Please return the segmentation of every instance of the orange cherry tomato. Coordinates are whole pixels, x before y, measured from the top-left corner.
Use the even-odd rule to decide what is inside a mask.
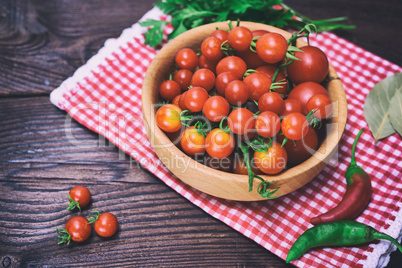
[[[216,128],[211,131],[208,134],[206,138],[206,150],[208,154],[209,155],[214,158],[221,159],[227,157],[233,152],[235,145],[235,140],[232,134],[226,132],[219,128]]]
[[[156,114],[156,123],[160,129],[161,129],[166,132],[175,132],[181,129],[182,125],[180,119],[180,115],[182,111],[180,108],[175,105],[171,104],[166,104],[159,108]]]
[[[282,171],[286,167],[287,161],[287,154],[286,149],[280,146],[282,145],[274,141],[273,141],[270,147],[267,151],[255,152],[254,155],[254,161],[257,167],[263,172],[267,174],[272,175],[276,174]]]

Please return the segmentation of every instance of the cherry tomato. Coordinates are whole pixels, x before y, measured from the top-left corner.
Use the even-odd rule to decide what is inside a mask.
[[[248,88],[244,82],[239,80],[234,80],[227,85],[225,89],[225,97],[227,101],[231,104],[236,106],[240,106],[247,102],[250,93]]]
[[[117,232],[118,228],[118,221],[116,217],[111,213],[107,212],[101,214],[94,224],[94,229],[97,234],[102,237],[110,237],[114,235]]]
[[[228,32],[224,30],[220,29],[218,29],[214,31],[210,34],[210,36],[214,36],[218,38],[223,42],[227,40],[228,40]]]
[[[172,101],[172,104],[178,106],[176,107],[180,107],[180,99],[182,94],[177,95]]]
[[[156,117],[156,122],[159,128],[166,132],[175,132],[181,129],[182,124],[181,123],[180,119],[180,115],[182,111],[180,108],[175,105],[171,104],[166,104],[159,108],[156,114],[155,119]]]
[[[252,73],[248,75],[243,80],[249,90],[250,94],[249,96],[249,100],[256,101],[258,101],[261,96],[265,93],[269,91],[271,84],[272,84],[269,78],[263,74],[259,73]]]
[[[208,91],[212,89],[214,87],[215,83],[215,76],[213,72],[211,70],[207,69],[197,69],[199,70],[195,71],[192,77],[191,84],[194,87],[201,87]]]
[[[208,119],[213,122],[219,122],[226,116],[227,116],[230,110],[230,106],[227,100],[224,98],[220,96],[213,96],[209,98],[208,98],[204,104],[203,108],[203,112],[205,116]]]
[[[223,53],[221,49],[222,40],[217,37],[213,36],[209,36],[202,42],[201,47],[201,52],[207,59],[211,60],[216,61],[222,58],[223,57]]]
[[[284,101],[282,97],[278,93],[274,92],[269,92],[265,93],[259,98],[258,103],[258,107],[261,112],[267,111],[271,111],[277,114],[278,115],[282,112],[284,105]]]
[[[175,57],[175,62],[177,66],[181,69],[187,69],[191,71],[194,71],[198,65],[198,57],[197,55],[192,49],[188,48],[181,48],[177,53]]]
[[[179,105],[180,109],[184,111],[184,110],[188,110],[188,109],[185,104],[185,99],[188,91],[186,91],[182,94],[181,95],[181,96],[179,100]]]
[[[178,95],[181,93],[181,89],[178,83],[173,80],[167,80],[163,82],[162,83],[159,89],[160,96],[165,100],[171,101],[172,100]]]
[[[302,105],[302,112],[305,116],[306,115],[308,114],[307,103],[310,98],[314,95],[319,94],[323,94],[328,96],[328,92],[327,91],[324,87],[317,83],[313,82],[303,82],[292,89],[288,96],[288,99],[296,99],[300,101]]]
[[[321,94],[317,94],[313,96],[308,100],[307,105],[307,110],[310,111],[317,109],[317,111],[312,115],[320,119],[324,119],[329,117],[332,113],[332,103],[330,99],[327,95]]]
[[[216,76],[215,87],[216,89],[220,95],[225,96],[225,89],[228,84],[233,81],[238,79],[237,78],[236,75],[231,72],[223,72]]]
[[[269,31],[261,29],[257,30],[252,31],[253,38],[254,37],[260,37],[268,33],[269,33]]]
[[[318,145],[318,137],[314,128],[310,126],[308,129],[307,134],[300,140],[296,141],[296,144],[292,141],[287,141],[284,146],[287,152],[288,158],[288,163],[291,165],[297,165],[303,162],[313,155],[317,149]],[[278,142],[282,143],[284,136],[280,135],[278,138]]]
[[[243,59],[246,64],[248,69],[255,69],[266,64],[258,55],[257,53],[249,49],[248,50],[240,51],[236,51],[236,56],[241,57],[239,58]]]
[[[283,60],[286,54],[288,46],[286,39],[280,34],[271,32],[262,36],[257,40],[256,45],[256,49],[257,53],[262,60],[268,63],[273,64],[277,63]]]
[[[76,242],[82,242],[86,240],[90,236],[91,232],[91,226],[86,218],[82,216],[74,216],[71,218],[66,222],[65,229],[71,237],[71,241],[72,240]]]
[[[253,36],[251,32],[248,28],[241,26],[237,26],[230,30],[228,34],[228,40],[229,44],[234,50],[238,51],[242,51],[249,50],[250,44],[253,38]]]
[[[190,127],[185,129],[181,137],[180,142],[182,150],[187,154],[193,156],[199,154],[203,154],[205,151],[205,138],[203,134],[198,132],[198,130],[193,126]]]
[[[230,154],[228,157],[225,157],[220,159],[214,158],[210,156],[207,154],[205,154],[204,157],[203,161],[204,165],[205,165],[214,169],[220,170],[226,172],[232,172],[233,166],[233,158]]]
[[[296,99],[288,99],[284,100],[282,112],[280,114],[282,117],[290,113],[291,113],[295,112],[302,113],[302,105],[300,101]]]
[[[182,91],[183,91],[187,90],[190,85],[193,73],[189,70],[185,69],[179,69],[173,76],[173,80],[177,82],[179,85]]]
[[[203,108],[203,106],[205,102],[208,98],[208,93],[204,88],[200,87],[191,87],[186,93],[184,102],[187,109],[193,112],[200,112]]]
[[[216,72],[216,68],[218,61],[214,60],[207,59],[204,55],[200,55],[199,60],[199,68],[202,69],[208,69],[212,71],[214,73]]]
[[[232,134],[226,132],[219,128],[216,128],[211,131],[208,134],[206,138],[206,150],[209,156],[213,157],[214,158],[221,159],[227,157],[233,152],[235,145],[235,140]]]
[[[69,197],[70,203],[67,208],[68,210],[72,210],[76,207],[80,210],[88,205],[91,199],[91,194],[89,190],[84,186],[74,186],[69,192]]]
[[[266,174],[273,175],[278,173],[282,171],[286,167],[287,161],[287,154],[286,149],[280,146],[282,145],[276,142],[274,140],[271,145],[267,151],[254,152],[254,160],[256,165],[260,170]]]
[[[258,134],[265,138],[272,137],[276,136],[279,132],[281,128],[281,123],[279,117],[276,113],[269,111],[264,111],[257,116],[255,123],[255,128]]]
[[[305,46],[300,48],[303,52],[296,51],[294,55],[295,57],[300,59],[300,61],[298,60],[293,61],[287,68],[288,75],[290,80],[296,84],[299,84],[303,82],[310,81],[320,83],[325,79],[328,74],[329,70],[329,65],[327,57],[323,51],[316,47],[312,46]]]
[[[237,108],[230,113],[228,119],[228,125],[231,131],[236,134],[241,135],[247,134],[248,133],[254,129],[255,122],[254,115],[252,112],[245,108]]]
[[[296,140],[296,141],[301,139],[307,134],[308,128],[308,122],[306,118],[303,114],[299,113],[290,113],[284,117],[282,121],[281,126],[282,131],[285,136],[286,137],[291,140]]]
[[[242,80],[243,76],[247,69],[247,66],[245,62],[240,58],[236,56],[227,56],[220,60],[218,64],[217,63],[216,71],[217,75],[218,75],[224,72],[231,72],[235,75],[238,80]]]
[[[274,88],[275,92],[276,92],[284,97],[287,95],[288,87],[288,81],[285,77],[281,69],[278,73],[276,78],[274,82],[276,83],[280,82],[280,84],[277,84],[278,88]],[[278,67],[277,67],[273,65],[264,65],[257,68],[256,71],[265,75],[272,81],[275,72]]]

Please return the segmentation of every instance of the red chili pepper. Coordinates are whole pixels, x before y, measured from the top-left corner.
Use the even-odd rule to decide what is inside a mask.
[[[355,155],[355,150],[357,142],[359,138],[365,129],[361,129],[355,139],[352,149],[351,163],[346,171],[345,175],[347,183],[347,189],[340,203],[336,207],[321,215],[310,219],[310,222],[314,225],[342,220],[352,220],[358,217],[368,205],[372,194],[372,187],[370,178],[366,172],[361,167],[356,164]]]

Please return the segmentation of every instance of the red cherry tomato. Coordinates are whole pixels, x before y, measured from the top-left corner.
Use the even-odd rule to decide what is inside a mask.
[[[303,82],[292,89],[288,96],[288,99],[296,99],[300,101],[302,105],[302,112],[304,115],[308,115],[307,103],[310,98],[314,95],[319,94],[323,94],[328,96],[328,92],[327,91],[324,87],[317,83],[313,82]]]
[[[94,224],[94,229],[97,234],[102,237],[110,237],[114,235],[117,232],[118,228],[118,221],[116,217],[111,213],[106,212],[101,214]]]
[[[296,99],[285,99],[283,105],[283,109],[281,113],[280,114],[282,117],[290,113],[296,112],[301,113],[302,113],[302,105],[300,101]]]
[[[266,64],[258,55],[257,53],[248,49],[249,50],[240,51],[236,51],[236,56],[241,57],[239,58],[243,59],[246,64],[248,69],[255,69]]]
[[[212,71],[214,73],[216,72],[216,68],[218,61],[214,60],[207,59],[204,55],[200,55],[199,60],[199,68],[202,69],[208,69]]]
[[[224,30],[220,29],[218,29],[214,31],[210,34],[210,36],[214,36],[218,38],[223,42],[227,40],[228,40],[228,32]]]
[[[166,132],[175,132],[181,129],[182,124],[181,123],[180,119],[180,115],[182,111],[180,108],[175,105],[171,104],[166,104],[159,108],[156,114],[155,119],[156,117],[156,122],[159,128]]]
[[[327,57],[323,51],[316,47],[310,46],[305,46],[300,48],[304,52],[295,52],[294,56],[301,60],[296,60],[291,63],[287,68],[288,75],[290,80],[296,84],[299,84],[303,82],[310,81],[320,83],[325,79],[328,74],[329,70],[329,65]]]
[[[247,101],[249,97],[249,90],[244,82],[239,80],[234,80],[227,85],[225,91],[225,97],[227,101],[231,104],[236,106],[240,106],[247,102]]]
[[[269,31],[261,29],[257,30],[252,31],[253,38],[254,37],[260,37],[268,33],[269,33]]]
[[[223,96],[225,96],[225,89],[228,84],[233,81],[238,79],[237,78],[236,75],[231,72],[224,72],[217,75],[215,83],[215,87],[219,94]]]
[[[198,64],[198,57],[197,55],[192,49],[188,48],[181,48],[177,53],[175,57],[175,62],[177,66],[181,69],[187,69],[191,71],[193,71],[197,68]]]
[[[220,96],[213,96],[209,98],[208,98],[204,104],[203,108],[203,112],[205,116],[209,120],[213,122],[219,122],[226,116],[227,116],[230,110],[230,106],[227,100],[224,98]]]
[[[219,128],[216,128],[209,132],[206,138],[206,150],[209,156],[213,157],[214,158],[221,159],[227,157],[233,152],[235,145],[235,140],[233,136],[229,133],[226,132]]]
[[[324,119],[329,117],[332,113],[332,103],[330,99],[327,95],[321,94],[317,94],[315,95],[314,95],[308,100],[307,105],[307,111],[318,110],[312,115],[320,119]]]
[[[257,40],[256,45],[256,49],[257,53],[262,60],[268,63],[273,64],[277,63],[283,60],[286,54],[287,49],[288,45],[286,39],[280,34],[271,32],[262,36]]]
[[[286,149],[280,146],[282,145],[274,141],[273,141],[270,147],[267,151],[255,152],[254,155],[254,160],[257,167],[263,172],[267,174],[272,175],[276,174],[282,171],[286,167],[287,161],[287,154]]]
[[[185,92],[181,94],[181,96],[179,100],[179,105],[180,109],[184,111],[184,110],[188,110],[188,109],[185,104],[185,101],[186,95],[188,91],[185,91]]]
[[[167,80],[163,82],[162,83],[159,89],[160,96],[165,100],[171,101],[172,100],[178,95],[181,93],[181,89],[178,83],[173,80]]]
[[[280,82],[281,83],[276,85],[279,86],[273,90],[276,92],[284,97],[287,95],[288,87],[288,81],[285,77],[282,71],[279,71],[276,78],[274,82],[276,83]],[[264,65],[257,68],[256,71],[265,75],[272,81],[275,72],[278,67],[277,67],[273,65]]]
[[[185,69],[179,69],[173,76],[173,80],[177,82],[179,85],[182,91],[183,91],[187,90],[190,85],[193,73],[189,70]]]
[[[288,158],[288,163],[291,165],[297,165],[303,162],[313,155],[317,149],[318,145],[318,137],[314,128],[310,126],[308,129],[307,134],[300,140],[296,141],[296,144],[292,141],[287,141],[284,146],[287,152]],[[278,142],[282,143],[284,135],[280,135],[278,138]]]
[[[268,77],[260,73],[252,73],[248,75],[243,80],[249,90],[250,94],[249,96],[249,100],[256,101],[258,101],[261,96],[265,93],[268,92],[272,83]]]
[[[222,58],[223,57],[223,53],[221,49],[222,40],[217,37],[213,36],[209,36],[202,42],[201,47],[201,52],[207,59],[211,60],[216,61]]]
[[[203,134],[198,132],[198,130],[193,126],[190,127],[185,129],[181,137],[180,142],[182,150],[187,154],[193,156],[199,154],[203,154],[205,151],[205,138]]]
[[[282,112],[284,105],[284,101],[282,97],[278,93],[274,92],[269,92],[265,93],[259,98],[258,103],[258,107],[261,112],[267,111],[271,111],[277,114],[278,115]]]
[[[235,75],[238,80],[242,80],[243,76],[247,69],[247,66],[245,62],[240,58],[236,56],[227,56],[220,60],[218,64],[217,63],[216,71],[217,75],[218,75],[224,72],[231,72]]]
[[[301,139],[307,134],[308,128],[308,122],[306,118],[303,114],[299,113],[290,113],[284,117],[282,121],[281,126],[282,131],[286,138],[290,139],[291,140],[296,140],[296,141]]]
[[[215,76],[213,72],[211,70],[207,69],[197,69],[199,70],[195,71],[192,77],[191,84],[194,87],[201,87],[208,91],[212,89],[214,87],[215,83]]]
[[[177,95],[172,101],[172,104],[178,106],[176,107],[180,107],[180,102],[181,94]]]
[[[276,136],[279,132],[281,128],[281,123],[279,117],[276,113],[270,111],[266,111],[261,113],[257,116],[255,123],[255,128],[258,134],[265,138],[272,137]]]
[[[71,237],[71,241],[72,240],[76,242],[82,242],[86,240],[87,240],[91,233],[91,226],[86,218],[81,216],[74,216],[71,218],[66,222],[65,229]]]
[[[254,129],[255,123],[254,115],[252,112],[245,108],[237,108],[230,113],[228,119],[228,125],[231,131],[236,134],[240,135],[244,135],[248,133]]]
[[[193,112],[200,112],[202,109],[205,102],[208,98],[208,93],[204,88],[200,87],[191,87],[186,93],[184,102],[187,109]]]
[[[76,207],[80,210],[88,205],[91,199],[91,194],[89,190],[84,186],[75,186],[70,190],[69,195],[70,204],[69,204],[67,210],[72,210]]]
[[[253,36],[251,32],[248,28],[241,26],[237,26],[230,30],[228,36],[228,40],[229,44],[234,50],[238,51],[242,51],[249,50],[250,44],[253,38]]]

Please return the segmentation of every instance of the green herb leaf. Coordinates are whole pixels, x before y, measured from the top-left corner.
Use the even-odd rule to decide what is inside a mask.
[[[140,25],[144,27],[152,27],[145,34],[145,44],[147,44],[153,47],[155,47],[162,42],[163,36],[163,31],[168,22],[166,21],[162,21],[147,19],[149,20],[143,21],[145,22],[140,22]]]
[[[171,39],[185,31],[195,27],[213,22],[232,20],[250,21],[262,23],[278,27],[288,27],[299,30],[308,24],[316,24],[318,32],[340,29],[351,29],[355,26],[338,23],[345,20],[345,17],[320,20],[312,20],[302,15],[283,3],[282,0],[240,0],[236,1],[222,0],[221,1],[213,0],[196,1],[192,0],[166,0],[157,2],[153,4],[165,13],[172,16],[172,24],[174,31],[167,37]],[[153,26],[146,35],[146,43],[156,47],[158,40],[162,40],[162,30],[167,24],[155,21],[153,24],[147,26]],[[282,9],[273,8],[273,6],[281,5]],[[296,20],[294,16],[299,17]]]
[[[396,131],[402,136],[402,83],[397,90],[397,91],[390,101],[389,111],[389,115],[391,124]]]
[[[389,116],[389,109],[391,100],[397,91],[401,89],[402,83],[402,73],[398,73],[388,77],[376,84],[370,92],[366,98],[364,106],[364,114],[365,118],[374,137],[376,143],[380,139],[384,138],[395,133],[395,130],[391,124]]]

